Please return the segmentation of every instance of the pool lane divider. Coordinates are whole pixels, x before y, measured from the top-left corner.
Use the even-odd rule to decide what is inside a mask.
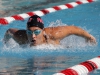
[[[6,25],[16,20],[24,20],[24,19],[29,17],[35,14],[41,16],[45,15],[49,13],[55,12],[61,10],[73,8],[77,6],[82,4],[89,3],[96,1],[97,0],[78,0],[75,2],[73,2],[62,5],[51,7],[53,8],[48,8],[37,11],[34,11],[21,14],[15,15],[8,17],[0,18],[0,25]]]
[[[96,57],[92,59],[88,60],[77,65],[73,66],[61,71],[58,73],[52,74],[55,75],[89,75],[87,74],[97,69],[100,69],[100,56],[99,56],[97,57]]]

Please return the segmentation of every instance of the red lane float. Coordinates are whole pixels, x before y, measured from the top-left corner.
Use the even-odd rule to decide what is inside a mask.
[[[10,23],[15,20],[24,20],[24,19],[29,17],[35,14],[39,15],[40,16],[46,15],[46,14],[58,11],[60,10],[73,8],[81,4],[90,3],[96,1],[94,0],[78,0],[75,2],[73,2],[62,5],[51,7],[53,8],[47,8],[42,10],[31,12],[24,13],[22,14],[14,15],[10,17],[8,17],[0,18],[0,24],[2,25],[6,25]]]
[[[96,57],[92,59],[86,61],[74,66],[61,71],[58,73],[52,74],[55,75],[86,75],[90,72],[97,69],[100,69],[100,56]]]

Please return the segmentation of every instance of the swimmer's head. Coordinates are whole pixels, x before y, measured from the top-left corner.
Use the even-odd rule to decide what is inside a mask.
[[[42,29],[44,28],[44,25],[42,20],[41,17],[37,16],[38,15],[34,15],[30,17],[27,23],[27,28],[34,27],[38,27]]]

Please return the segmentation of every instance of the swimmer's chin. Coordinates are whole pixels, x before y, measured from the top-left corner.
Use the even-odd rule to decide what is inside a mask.
[[[35,42],[31,42],[30,45],[30,47],[35,46],[43,45],[41,43],[37,43],[35,40]]]
[[[36,40],[32,40],[30,43],[30,47],[35,46],[39,45],[38,44]]]
[[[38,46],[37,45],[35,42],[31,42],[30,47],[34,46]]]

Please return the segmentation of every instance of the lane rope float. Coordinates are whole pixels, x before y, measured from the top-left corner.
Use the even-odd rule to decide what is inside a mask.
[[[99,56],[97,57],[96,57],[92,59],[86,61],[74,66],[68,68],[63,70],[58,73],[52,74],[55,75],[86,75],[94,70],[99,69],[100,69],[100,56]]]
[[[53,8],[48,8],[37,11],[34,11],[21,14],[15,15],[8,17],[0,18],[0,25],[6,25],[14,21],[15,20],[24,20],[24,19],[29,17],[35,14],[41,16],[45,15],[49,13],[55,12],[61,10],[73,8],[77,6],[82,4],[89,3],[96,1],[97,0],[78,0],[75,2],[73,2],[62,5],[51,7]]]

